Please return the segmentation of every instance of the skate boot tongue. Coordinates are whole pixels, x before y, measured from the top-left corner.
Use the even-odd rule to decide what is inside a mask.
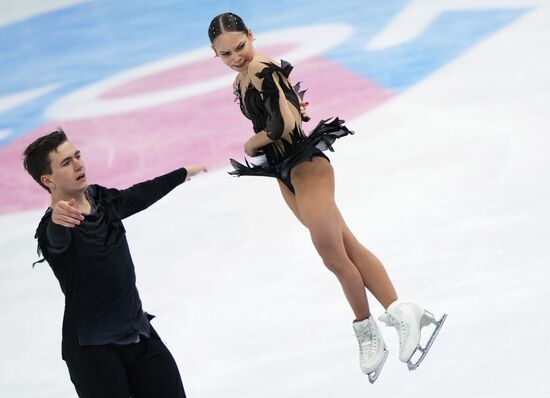
[[[387,326],[390,323],[389,316],[387,313],[383,313],[385,314],[380,315],[378,319],[382,322],[386,324]]]
[[[407,306],[405,305],[411,304],[398,300],[396,300],[389,305],[386,310],[387,313],[393,313],[397,311],[401,312],[400,311],[399,308],[404,305]]]
[[[359,321],[354,321],[353,323],[353,327],[357,337],[359,337],[364,333],[368,333],[370,330],[369,325],[370,327],[369,318]]]
[[[397,308],[402,304],[404,304],[400,301],[396,300],[389,305],[386,310],[382,315],[380,315],[378,319],[382,322],[384,322],[388,327],[392,322],[392,315],[397,315],[398,317],[401,313],[401,311]]]

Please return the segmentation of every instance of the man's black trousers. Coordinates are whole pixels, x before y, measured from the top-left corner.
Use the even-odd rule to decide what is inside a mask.
[[[186,398],[181,378],[175,360],[152,327],[150,339],[142,335],[139,343],[124,345],[81,346],[70,352],[66,359],[71,379],[80,398]]]

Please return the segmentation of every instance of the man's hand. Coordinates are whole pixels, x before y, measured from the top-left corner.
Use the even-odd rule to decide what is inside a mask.
[[[187,171],[186,181],[188,181],[194,176],[200,173],[201,172],[206,172],[208,171],[206,167],[205,166],[195,165],[191,165],[187,166],[183,166]]]
[[[80,224],[84,217],[79,210],[74,207],[75,201],[74,197],[68,201],[59,201],[53,206],[52,217],[52,221],[56,224],[61,225],[65,227],[72,228]]]

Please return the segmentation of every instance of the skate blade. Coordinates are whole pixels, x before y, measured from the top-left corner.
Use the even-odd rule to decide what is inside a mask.
[[[389,353],[387,350],[384,350],[384,355],[383,359],[378,367],[373,371],[368,374],[368,378],[370,383],[373,384],[377,379],[385,363]]]
[[[432,321],[436,325],[435,329],[432,333],[428,342],[425,347],[418,346],[415,352],[421,352],[421,355],[417,361],[413,363],[412,361],[412,355],[407,364],[409,370],[414,370],[418,368],[418,367],[424,359],[430,349],[446,319],[447,315],[448,314],[444,314],[439,321]]]

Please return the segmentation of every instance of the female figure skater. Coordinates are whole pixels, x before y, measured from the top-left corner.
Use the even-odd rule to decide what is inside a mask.
[[[244,116],[252,121],[255,134],[245,143],[244,150],[248,156],[265,155],[265,164],[242,164],[230,159],[235,170],[230,173],[237,176],[254,175],[276,177],[284,200],[299,221],[308,228],[314,245],[327,268],[335,274],[355,315],[353,326],[360,348],[360,367],[372,383],[376,380],[388,354],[382,335],[369,308],[365,286],[387,310],[379,319],[397,328],[400,340],[400,360],[409,363],[409,367],[416,367],[426,353],[443,321],[435,321],[433,315],[415,304],[397,302],[398,296],[384,267],[378,259],[357,240],[344,221],[334,199],[334,172],[329,160],[322,151],[328,149],[332,150],[332,143],[337,139],[351,133],[337,117],[332,122],[321,121],[308,136],[302,129],[302,120],[308,120],[298,87],[293,87],[288,79],[293,66],[283,60],[280,65],[269,57],[254,50],[252,33],[240,17],[232,13],[226,13],[216,16],[211,22],[208,33],[215,55],[234,71],[238,72],[234,84],[234,90]],[[419,347],[421,328],[432,322],[437,325],[426,348]],[[417,348],[422,351],[422,356],[415,365],[410,361]]]

